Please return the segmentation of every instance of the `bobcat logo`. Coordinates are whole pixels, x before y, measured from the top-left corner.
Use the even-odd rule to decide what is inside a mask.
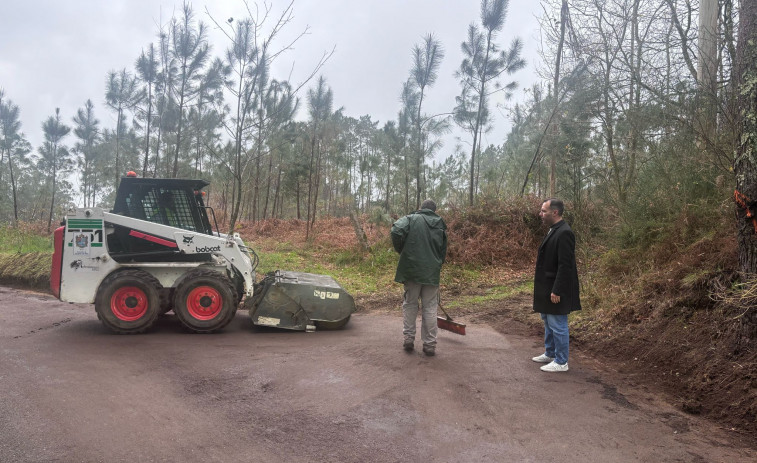
[[[183,236],[183,243],[189,245],[187,244],[191,244],[193,241],[193,236]]]

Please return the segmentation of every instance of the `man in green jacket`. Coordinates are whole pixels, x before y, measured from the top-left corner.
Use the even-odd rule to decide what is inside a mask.
[[[403,329],[404,341],[403,346],[406,352],[413,352],[416,329],[416,320],[419,307],[418,302],[420,297],[422,309],[421,338],[423,345],[423,352],[428,356],[435,355],[437,328],[437,313],[439,294],[440,271],[446,257],[447,245],[446,225],[441,217],[435,213],[436,205],[433,200],[427,199],[421,204],[421,209],[396,221],[392,226],[391,235],[394,248],[400,255],[395,277],[395,281],[404,284],[404,297],[403,306],[404,325]]]

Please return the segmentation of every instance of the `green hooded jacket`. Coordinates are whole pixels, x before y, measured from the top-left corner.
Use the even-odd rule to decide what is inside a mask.
[[[409,281],[426,285],[439,285],[441,267],[445,260],[447,248],[447,242],[446,225],[440,216],[428,209],[422,209],[395,221],[390,232],[394,248],[400,255],[395,277],[395,281],[401,283]]]

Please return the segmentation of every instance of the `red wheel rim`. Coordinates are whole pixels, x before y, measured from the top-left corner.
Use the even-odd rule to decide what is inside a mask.
[[[210,286],[200,286],[192,290],[189,294],[186,301],[187,309],[190,315],[199,320],[210,320],[216,317],[220,312],[223,306],[223,299],[218,290]]]
[[[119,319],[123,321],[134,321],[139,319],[144,316],[148,308],[148,298],[144,291],[140,288],[132,286],[124,286],[115,291],[111,298],[110,304],[113,314]]]

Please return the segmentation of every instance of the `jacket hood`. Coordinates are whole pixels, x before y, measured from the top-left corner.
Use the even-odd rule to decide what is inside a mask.
[[[420,209],[414,213],[422,216],[430,228],[437,228],[446,229],[446,225],[441,217],[434,212],[428,209]]]

